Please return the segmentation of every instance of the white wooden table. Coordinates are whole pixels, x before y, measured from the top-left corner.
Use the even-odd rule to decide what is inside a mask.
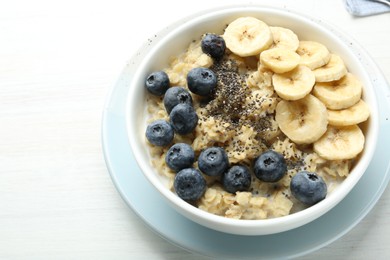
[[[151,1],[147,0],[137,1],[67,1],[0,1],[0,259],[204,259],[168,243],[153,232],[126,206],[113,185],[104,163],[101,141],[101,119],[103,106],[108,93],[128,59],[146,39],[172,22],[194,12],[219,5],[217,1]],[[357,40],[374,59],[390,82],[390,13],[364,18],[353,18],[346,12],[342,0],[288,1],[273,1],[272,5],[308,13],[338,26]],[[364,220],[344,237],[303,259],[390,259],[390,189],[387,189],[376,206]],[[230,5],[238,1],[223,1]]]

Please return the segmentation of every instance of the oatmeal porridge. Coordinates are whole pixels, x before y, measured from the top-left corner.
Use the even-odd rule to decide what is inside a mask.
[[[168,67],[163,69],[165,80],[158,80],[157,73],[146,79],[165,83],[165,89],[151,92],[147,97],[148,125],[159,120],[164,122],[171,137],[162,145],[153,143],[146,133],[153,166],[158,172],[169,180],[169,188],[185,200],[202,210],[221,216],[238,219],[263,219],[279,217],[294,213],[318,202],[335,189],[348,175],[364,145],[364,136],[358,125],[369,118],[369,109],[362,99],[362,86],[355,76],[349,73],[341,58],[328,50],[326,46],[314,41],[301,41],[294,32],[286,28],[270,26],[254,17],[242,17],[229,24],[221,36],[210,33],[200,36],[190,43],[186,51],[172,58]],[[179,184],[175,183],[175,179],[180,172],[181,160],[188,161],[187,174],[197,174],[200,186],[197,197],[182,197]],[[226,167],[215,173],[217,165],[206,167],[200,159],[202,152],[216,147],[226,155]],[[278,161],[276,155],[280,155],[284,169],[276,178],[261,177],[259,171],[270,162]],[[319,182],[316,191],[320,198],[313,201],[304,194],[305,190],[298,185],[306,181]],[[193,83],[189,74],[202,75],[210,82],[215,79],[216,84],[208,88],[197,88],[196,75]],[[178,150],[173,144],[180,144],[181,149],[191,150],[175,164],[170,162],[167,156]],[[226,188],[247,173],[249,180],[237,190]],[[229,177],[225,177],[236,164],[242,168]],[[193,126],[183,130],[182,123],[195,122]],[[275,154],[261,161],[262,155],[270,151]],[[168,93],[176,96],[179,100],[169,98]],[[211,155],[218,156],[219,150]]]

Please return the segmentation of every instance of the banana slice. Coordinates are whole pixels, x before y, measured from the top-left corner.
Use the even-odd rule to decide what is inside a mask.
[[[276,73],[284,73],[292,70],[298,65],[300,58],[300,56],[295,52],[287,49],[281,48],[274,48],[263,51],[260,55],[260,62],[266,67],[267,67]]]
[[[323,45],[317,42],[311,41],[301,41],[300,40],[298,49],[295,51],[301,56],[300,63],[300,64],[308,67],[313,70],[322,66],[323,66],[328,63],[330,58],[330,54],[327,48]]]
[[[315,97],[310,94],[302,99],[294,101],[288,101],[282,100],[277,104],[275,118],[282,132],[295,143],[300,144],[308,144],[316,141],[326,132],[328,123],[327,116],[327,111],[325,105]]]
[[[353,75],[351,73],[347,73],[344,77],[337,81],[330,82],[324,83],[316,83],[313,89],[313,94],[318,98],[324,103],[326,107],[332,110],[337,110],[344,109],[350,107],[355,104],[360,100],[362,92],[362,85],[358,79]]]
[[[356,125],[349,126],[329,126],[325,134],[317,141],[313,145],[314,151],[321,157],[328,160],[342,160],[351,159],[355,157],[363,150],[364,146],[365,138],[360,128]]]
[[[275,47],[280,48],[285,48],[294,51],[296,51],[299,45],[299,41],[297,36],[294,32],[289,29],[281,27],[274,27],[270,26],[269,28],[270,28],[273,38],[273,40]]]
[[[328,120],[330,125],[339,126],[345,126],[358,124],[367,120],[370,114],[370,111],[368,105],[362,100],[359,101],[359,102],[352,106],[346,109],[340,110],[328,110]]]
[[[253,17],[242,17],[235,20],[228,25],[223,35],[227,48],[234,53],[242,57],[257,55],[262,51],[268,48],[273,42],[272,34],[267,24],[262,21],[257,19]]]
[[[315,83],[315,77],[313,72],[309,68],[305,66],[299,65],[293,70],[289,72],[282,74],[275,74],[272,76],[272,80],[276,93],[282,98],[286,100],[296,100],[300,99],[304,97],[310,93]]]
[[[331,53],[329,61],[326,65],[321,67],[314,70],[315,77],[317,82],[328,82],[336,80],[338,80],[347,74],[347,70],[343,61],[340,56]]]

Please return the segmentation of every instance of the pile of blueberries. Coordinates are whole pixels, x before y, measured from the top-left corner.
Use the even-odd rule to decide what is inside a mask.
[[[249,190],[251,183],[251,171],[246,165],[234,165],[230,167],[228,157],[224,149],[220,147],[210,147],[202,151],[198,158],[198,169],[193,167],[195,160],[195,153],[191,146],[185,143],[176,143],[171,146],[166,154],[165,160],[168,167],[176,172],[174,183],[174,188],[178,196],[184,200],[190,202],[196,201],[204,194],[207,185],[202,173],[209,176],[220,177],[221,183],[226,191],[232,193]],[[158,146],[167,146],[171,144],[175,134],[184,135],[193,132],[198,122],[198,117],[192,104],[192,96],[185,88],[177,86],[171,87],[168,75],[163,71],[152,72],[147,78],[145,85],[147,90],[152,94],[158,96],[163,96],[164,107],[169,115],[169,122],[162,120],[156,120],[148,125],[146,131],[146,137],[151,144]],[[312,205],[325,198],[327,191],[326,185],[322,178],[315,174],[305,171],[301,171],[292,178],[290,186],[291,192],[298,200],[308,205]],[[277,182],[287,174],[287,165],[284,156],[272,150],[262,153],[253,163],[253,173],[258,179],[265,182]],[[212,70],[200,67],[190,70],[187,76],[187,87],[194,94],[205,97],[209,97],[214,93],[217,83],[217,78]],[[203,52],[209,55],[215,60],[219,60],[223,57],[226,47],[223,37],[213,34],[207,34],[203,37],[201,45]]]

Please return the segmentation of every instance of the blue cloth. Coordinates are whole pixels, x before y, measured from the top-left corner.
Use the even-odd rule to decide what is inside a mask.
[[[366,16],[383,13],[388,12],[390,12],[390,6],[389,6],[385,4],[376,2],[369,0],[345,0],[345,2],[346,8],[348,12],[355,16]]]

